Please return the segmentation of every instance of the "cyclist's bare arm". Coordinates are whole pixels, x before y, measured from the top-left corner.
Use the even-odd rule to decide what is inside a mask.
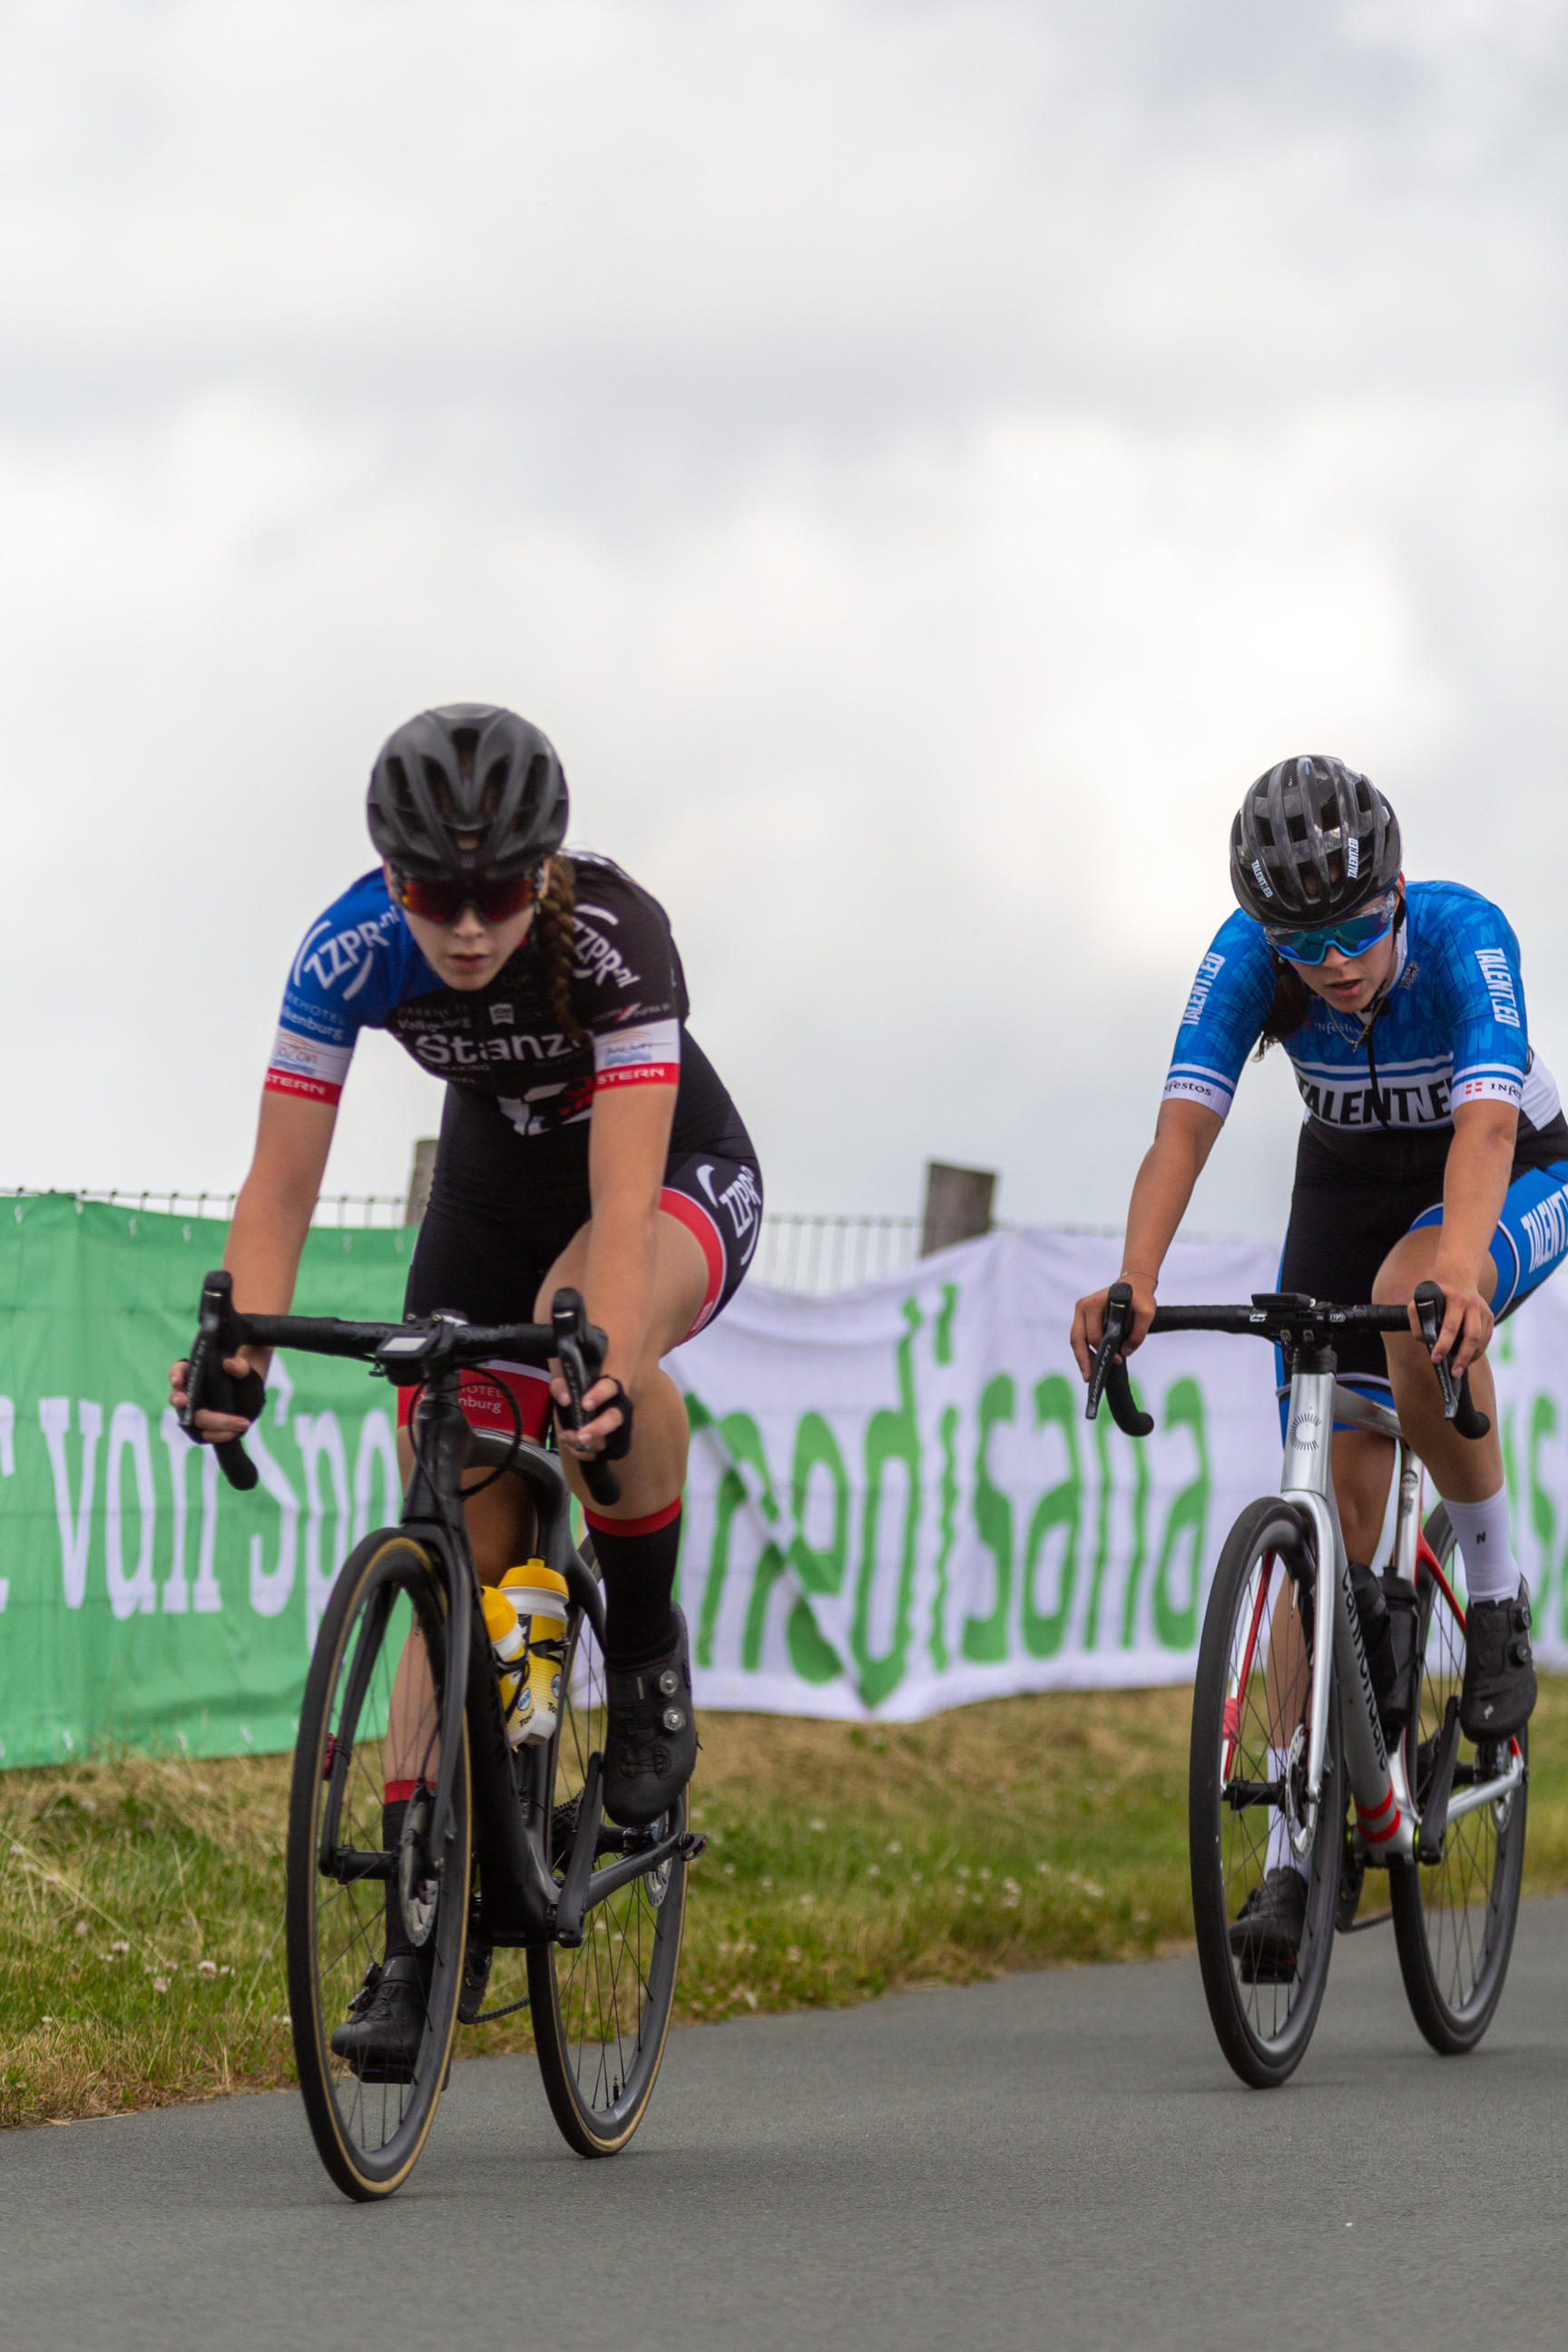
[[[1123,1353],[1129,1353],[1143,1341],[1155,1309],[1155,1284],[1165,1255],[1185,1213],[1192,1193],[1224,1123],[1215,1112],[1192,1102],[1171,1098],[1162,1102],[1154,1138],[1135,1180],[1127,1222],[1121,1273],[1132,1289],[1135,1316],[1133,1332]],[[1093,1356],[1102,1336],[1107,1292],[1103,1289],[1079,1301],[1070,1335],[1073,1352],[1087,1382]]]
[[[1510,1185],[1518,1129],[1518,1109],[1506,1102],[1485,1100],[1454,1107],[1454,1138],[1445,1167],[1443,1218],[1432,1275],[1445,1292],[1446,1316],[1434,1355],[1451,1358],[1456,1374],[1483,1353],[1493,1329],[1489,1301],[1497,1273],[1489,1265],[1489,1253]]]
[[[300,1258],[326,1165],[336,1119],[336,1107],[268,1090],[263,1094],[254,1160],[238,1196],[222,1264],[233,1275],[235,1304],[241,1312],[284,1313],[291,1304]],[[247,1424],[237,1416],[204,1412],[199,1422],[217,1440],[242,1434]],[[237,1376],[251,1368],[265,1375],[271,1350],[248,1348],[225,1366]],[[171,1368],[171,1399],[177,1408],[184,1403],[184,1361]]]

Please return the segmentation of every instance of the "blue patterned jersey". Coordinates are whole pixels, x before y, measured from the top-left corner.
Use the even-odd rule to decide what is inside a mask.
[[[1304,1025],[1284,1041],[1310,1118],[1337,1130],[1429,1130],[1450,1126],[1455,1104],[1491,1098],[1513,1104],[1531,1127],[1543,1128],[1561,1112],[1558,1090],[1550,1072],[1530,1047],[1518,940],[1499,908],[1457,883],[1433,881],[1406,886],[1406,920],[1397,935],[1395,971],[1373,1037],[1379,1101],[1374,1105],[1365,1027],[1358,1015],[1340,1013],[1314,994]],[[1258,1041],[1273,999],[1276,969],[1260,924],[1238,911],[1222,926],[1198,969],[1178,1032],[1164,1093],[1226,1115],[1245,1061]]]

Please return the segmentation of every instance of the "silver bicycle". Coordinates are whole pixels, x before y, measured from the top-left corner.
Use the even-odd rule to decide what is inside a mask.
[[[1506,1977],[1520,1899],[1528,1780],[1526,1735],[1473,1748],[1458,1720],[1466,1655],[1466,1616],[1453,1580],[1454,1538],[1442,1505],[1420,1526],[1420,1467],[1394,1414],[1336,1382],[1335,1338],[1352,1329],[1407,1329],[1404,1307],[1331,1305],[1291,1294],[1256,1294],[1248,1306],[1162,1307],[1151,1329],[1247,1333],[1280,1345],[1289,1373],[1289,1400],[1280,1492],[1244,1509],[1221,1551],[1207,1605],[1194,1687],[1189,1792],[1190,1855],[1195,1931],[1210,2016],[1226,2058],[1247,2084],[1264,2088],[1285,2083],[1303,2057],[1321,2004],[1335,1934],[1392,1918],[1405,1991],[1422,2033],[1446,2055],[1474,2049],[1492,2019]],[[1388,1620],[1382,1694],[1375,1689],[1363,1633],[1363,1607],[1341,1531],[1331,1472],[1331,1436],[1336,1420],[1391,1438],[1397,1448],[1398,1498],[1392,1552],[1377,1585]],[[1136,1437],[1151,1433],[1118,1352],[1131,1327],[1131,1289],[1113,1285],[1087,1403],[1092,1420],[1103,1394],[1120,1427]],[[1294,1952],[1282,1952],[1247,1931],[1253,1898],[1287,1852],[1306,1874],[1305,1920]],[[1461,1434],[1479,1439],[1490,1425],[1440,1363],[1444,1409]],[[1423,1331],[1433,1347],[1445,1313],[1441,1290],[1428,1282],[1415,1295]],[[1389,1908],[1359,1920],[1364,1873],[1388,1872]]]

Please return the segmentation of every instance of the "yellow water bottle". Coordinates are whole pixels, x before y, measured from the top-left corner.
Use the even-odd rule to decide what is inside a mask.
[[[499,1589],[488,1586],[481,1588],[481,1606],[500,1678],[500,1696],[508,1745],[516,1748],[529,1738],[533,1702],[528,1676],[528,1636],[513,1599]]]
[[[536,1559],[510,1569],[502,1578],[500,1592],[509,1598],[526,1628],[528,1665],[527,1703],[520,1708],[521,1744],[543,1743],[555,1735],[560,1715],[568,1588],[564,1577],[546,1567],[542,1559]]]

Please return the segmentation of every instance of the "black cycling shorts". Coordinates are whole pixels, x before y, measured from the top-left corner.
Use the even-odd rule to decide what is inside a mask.
[[[1367,1139],[1389,1149],[1355,1154],[1330,1144],[1308,1123],[1301,1131],[1289,1219],[1278,1280],[1278,1288],[1339,1303],[1370,1303],[1376,1276],[1390,1251],[1413,1227],[1441,1223],[1447,1137]],[[1498,1320],[1513,1312],[1555,1269],[1568,1249],[1568,1135],[1560,1118],[1545,1131],[1521,1129],[1509,1191],[1490,1251],[1499,1276],[1492,1303]],[[1390,1391],[1383,1338],[1375,1332],[1348,1333],[1335,1340],[1340,1376],[1349,1385],[1386,1403]]]
[[[406,1290],[405,1313],[423,1316],[442,1307],[463,1314],[475,1322],[531,1321],[549,1268],[592,1214],[588,1196],[517,1202],[504,1209],[448,1205],[434,1192],[420,1229]],[[763,1200],[760,1172],[755,1165],[697,1152],[672,1156],[666,1169],[660,1206],[691,1231],[702,1249],[709,1278],[692,1334],[713,1319],[738,1289],[759,1238]]]
[[[440,1183],[440,1164],[421,1228],[406,1287],[405,1313],[422,1316],[445,1307],[479,1323],[528,1322],[550,1308],[539,1294],[552,1264],[592,1214],[587,1190],[544,1198],[476,1199],[471,1189]],[[703,1299],[689,1338],[722,1311],[740,1286],[760,1237],[763,1194],[756,1163],[699,1151],[673,1154],[667,1164],[660,1205],[697,1238],[709,1271]],[[462,1382],[463,1409],[476,1424],[511,1432],[511,1411],[497,1390],[498,1379],[518,1402],[528,1435],[540,1436],[547,1416],[545,1374],[531,1368],[498,1362],[494,1378],[465,1373]],[[406,1422],[415,1390],[400,1391],[400,1424]]]

